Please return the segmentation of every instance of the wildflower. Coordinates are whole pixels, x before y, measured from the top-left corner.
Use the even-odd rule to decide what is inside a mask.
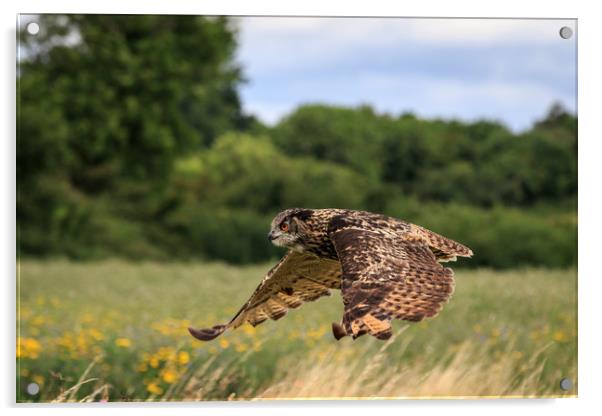
[[[33,377],[32,375],[32,380],[40,386],[44,384],[45,378],[41,375],[34,375]]]
[[[235,350],[238,352],[245,352],[248,348],[246,344],[242,343],[237,343],[235,347]]]
[[[17,351],[17,358],[26,358],[37,359],[42,348],[41,344],[37,340],[33,338],[19,338],[18,342]]]
[[[245,334],[252,336],[256,334],[257,330],[256,328],[251,325],[244,325],[242,328]]]
[[[568,337],[566,333],[565,332],[561,330],[558,330],[554,332],[553,339],[557,342],[564,342],[568,341]]]
[[[31,321],[30,321],[33,326],[42,326],[46,321],[45,317],[41,315],[38,315],[31,319]]]
[[[103,340],[104,338],[104,336],[101,331],[95,328],[91,328],[90,330],[89,328],[89,334],[94,340],[99,341]]]
[[[119,338],[115,340],[115,344],[120,347],[127,348],[129,348],[132,344],[130,339],[126,338]]]
[[[181,365],[187,365],[190,360],[190,356],[188,352],[184,351],[180,351],[178,355],[178,363]]]
[[[163,393],[163,389],[155,382],[151,382],[147,387],[147,390],[151,393],[155,395],[160,395]]]
[[[162,372],[162,378],[166,383],[170,384],[174,383],[177,379],[177,374],[174,370],[170,369],[164,369]]]
[[[159,364],[159,360],[156,356],[152,356],[149,361],[150,366],[153,368],[158,368]]]
[[[219,344],[223,349],[225,349],[229,347],[229,341],[225,339],[221,338]]]
[[[156,354],[159,359],[165,361],[175,361],[176,357],[176,351],[174,348],[170,347],[160,347]]]

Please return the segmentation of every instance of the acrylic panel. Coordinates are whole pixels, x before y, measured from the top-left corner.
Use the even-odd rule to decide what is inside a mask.
[[[187,401],[277,399],[572,397],[577,396],[577,20],[553,19],[350,18],[133,15],[19,15],[17,39],[17,402]]]

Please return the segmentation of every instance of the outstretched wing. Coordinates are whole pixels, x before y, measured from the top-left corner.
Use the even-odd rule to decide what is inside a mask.
[[[200,340],[207,341],[214,339],[229,328],[236,328],[247,322],[254,326],[258,325],[269,318],[275,320],[279,319],[285,315],[288,309],[297,308],[305,302],[313,301],[322,296],[330,295],[330,289],[341,289],[341,269],[339,261],[321,258],[309,253],[301,253],[294,251],[289,251],[267,274],[250,298],[229,322],[205,329],[198,329],[188,328],[191,335]]]
[[[387,339],[392,335],[390,321],[394,319],[417,321],[436,315],[451,295],[454,288],[453,271],[439,264],[427,241],[409,230],[406,234],[379,229],[369,230],[350,225],[339,224],[339,228],[331,230],[331,238],[338,254],[342,267],[342,291],[344,306],[343,325],[345,332],[355,338],[368,333],[380,339]]]

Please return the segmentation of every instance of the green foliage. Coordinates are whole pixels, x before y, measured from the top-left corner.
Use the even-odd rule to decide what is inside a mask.
[[[274,130],[274,141],[291,157],[309,156],[347,166],[369,177],[379,177],[381,170],[379,159],[382,136],[380,118],[367,106],[361,107],[356,110],[322,105],[302,106],[279,123]]]
[[[20,149],[29,162],[30,142],[37,142],[31,146],[61,145],[54,153],[67,148],[71,163],[62,167],[79,188],[91,194],[109,189],[123,177],[145,180],[160,181],[168,177],[176,157],[204,143],[209,143],[218,133],[245,125],[236,89],[241,79],[240,71],[232,62],[235,44],[234,33],[224,18],[212,19],[190,16],[42,15],[40,19],[43,30],[35,37],[20,34],[26,58],[20,63],[19,92],[20,107],[19,118]],[[50,152],[38,157],[43,159],[40,170],[58,157]],[[34,174],[29,168],[21,172],[28,175]]]
[[[42,30],[36,37],[21,34],[22,52],[18,81],[17,201],[18,253],[24,256],[66,256],[76,259],[93,259],[117,255],[132,259],[219,259],[236,263],[259,262],[280,254],[265,239],[271,217],[280,210],[295,206],[315,208],[336,207],[384,212],[425,226],[469,245],[477,253],[470,266],[514,267],[518,264],[565,266],[576,262],[577,119],[557,105],[529,131],[515,134],[493,121],[422,120],[408,113],[397,116],[376,113],[368,106],[347,108],[324,105],[302,105],[271,128],[242,113],[238,92],[243,73],[233,61],[237,34],[227,19],[189,16],[44,16],[40,17]]]
[[[470,247],[476,255],[468,261],[462,261],[463,266],[474,267],[483,265],[499,268],[511,268],[517,264],[526,265],[545,265],[549,267],[563,267],[577,263],[577,218],[575,212],[555,209],[549,210],[533,209],[527,210],[500,206],[490,209],[452,203],[424,203],[410,199],[391,203],[387,213],[424,226],[443,235],[461,242]]]
[[[306,156],[347,166],[369,178],[377,177],[381,182],[393,184],[403,192],[415,195],[422,199],[446,202],[455,201],[487,207],[500,203],[522,206],[529,206],[540,200],[554,201],[576,195],[577,157],[575,119],[557,106],[552,107],[548,116],[530,131],[515,135],[498,123],[483,121],[468,124],[455,121],[425,121],[408,114],[395,118],[388,115],[377,115],[368,108],[345,109],[320,105],[302,106],[278,124],[273,131],[274,142],[290,156]]]
[[[266,138],[258,138],[246,135],[229,134],[219,138],[209,150],[197,156],[197,162],[193,162],[194,158],[187,158],[186,163],[190,174],[190,166],[197,166],[196,175],[189,184],[195,189],[198,200],[215,206],[242,207],[258,212],[270,212],[292,206],[306,206],[319,207],[346,206],[352,208],[360,208],[365,199],[369,184],[365,177],[346,167],[317,161],[308,157],[290,158],[283,154]]]

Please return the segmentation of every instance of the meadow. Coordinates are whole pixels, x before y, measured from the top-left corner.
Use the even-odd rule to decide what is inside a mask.
[[[250,294],[271,265],[233,266],[221,263],[130,262],[121,260],[87,262],[24,259],[18,263],[17,358],[17,401],[145,401],[322,398],[371,398],[576,396],[577,392],[577,274],[575,269],[464,270],[456,265],[456,291],[439,316],[417,324],[395,321],[393,338],[385,343],[366,336],[353,341],[349,337],[335,342],[329,324],[341,319],[342,303],[338,292],[290,312],[281,321],[264,323],[255,328],[247,325],[205,344],[188,335],[187,326],[204,327],[229,320]],[[559,382],[564,376],[574,381],[570,391],[560,390]],[[41,389],[36,395],[27,394],[27,386],[35,382]]]

